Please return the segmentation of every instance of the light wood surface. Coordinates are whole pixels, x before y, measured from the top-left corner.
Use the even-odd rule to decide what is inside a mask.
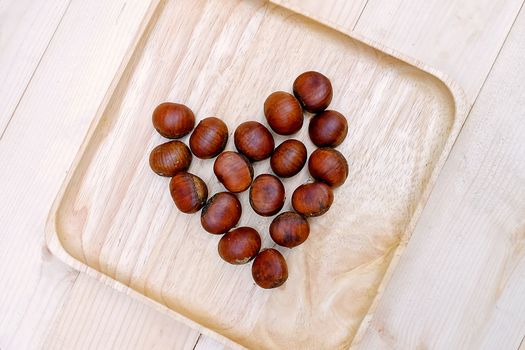
[[[70,0],[2,0],[0,4],[0,92],[1,99],[0,108],[0,137],[11,118],[29,83],[69,4]]]
[[[68,271],[45,251],[43,239],[43,223],[52,199],[68,169],[92,118],[118,68],[117,57],[123,58],[124,47],[138,26],[148,3],[119,1],[93,1],[84,3],[74,0],[71,6],[58,29],[62,34],[54,37],[29,85],[21,103],[24,112],[16,113],[7,132],[13,133],[7,140],[0,139],[0,164],[15,164],[13,173],[1,172],[0,220],[2,224],[0,252],[0,284],[10,286],[0,291],[0,347],[10,349],[41,348],[45,338],[47,344],[61,344],[53,339],[57,337],[66,344],[73,344],[78,333],[74,328],[62,332],[56,326],[57,320],[66,319],[75,320],[77,327],[85,327],[83,313],[79,309],[63,308],[64,301],[70,298],[77,274]],[[452,19],[456,12],[445,10],[450,8],[450,2],[443,1],[432,4],[432,10],[444,14],[433,21],[428,19],[413,27],[395,26],[388,20],[390,12],[374,17],[379,11],[372,11],[370,15],[363,13],[372,28],[383,28],[374,39],[380,42],[392,32],[396,32],[398,50],[414,57],[422,57],[433,49],[418,50],[419,43],[402,40],[412,32],[433,33],[439,32],[451,39],[438,42],[443,50],[450,44],[451,51],[466,47],[465,43],[456,46],[455,38],[475,27],[482,31],[486,26],[467,21],[465,26],[440,26],[438,22]],[[514,344],[513,339],[523,333],[513,310],[521,307],[520,292],[523,282],[515,278],[506,287],[504,307],[498,306],[490,328],[492,341],[497,343],[505,336],[513,334],[505,344]],[[92,337],[103,338],[118,338],[118,334],[127,331],[119,324],[106,321],[111,314],[102,307],[91,313],[90,323],[100,323],[106,326],[97,328]],[[495,14],[513,3],[511,12],[496,22],[493,33],[500,34],[500,26],[508,28],[517,12],[516,3],[509,0],[494,8]],[[91,303],[105,293],[112,293],[111,289],[100,284],[93,284],[96,293],[76,293],[73,303]],[[479,130],[473,138],[471,148],[493,139],[497,129],[490,124],[478,126]],[[489,52],[497,52],[503,42],[503,34],[497,42],[484,35],[477,35],[474,40],[467,40],[467,44],[475,43]],[[126,312],[132,320],[137,303],[122,293],[112,294],[115,300],[130,299],[129,304],[119,302],[120,308],[112,308],[111,312]],[[461,1],[463,17],[470,18],[487,6],[478,8],[479,1]],[[469,70],[477,65],[464,65],[464,80],[469,82],[469,74],[479,82],[475,87],[480,88],[488,69],[476,72]],[[465,195],[483,191],[489,201],[499,187],[470,190],[470,183],[463,182],[453,186],[465,188]],[[401,2],[409,11],[396,13],[400,21],[414,19],[411,7],[418,7],[419,1],[405,0]],[[467,218],[452,213],[443,218],[429,219],[427,224],[430,228],[445,220],[451,224],[463,221]],[[500,163],[492,165],[495,170],[513,155],[514,144],[505,143],[501,150]],[[458,273],[458,283],[475,287],[479,277],[473,274]],[[471,254],[466,268],[490,261],[491,256]],[[169,332],[186,334],[185,327],[174,321],[162,328]],[[461,331],[455,323],[440,323],[440,331],[449,334]],[[434,241],[434,250],[446,251],[449,240]],[[413,313],[399,315],[407,325],[417,323],[420,319],[413,319]],[[467,162],[461,170],[465,172],[478,170],[480,163]],[[514,176],[508,183],[524,178],[518,167],[513,167]],[[202,335],[197,344],[213,347],[213,342]],[[76,109],[87,110],[74,120],[66,119]],[[87,40],[91,43],[86,50],[81,50],[78,41]],[[441,310],[424,308],[423,318]],[[520,42],[520,36],[511,36],[506,45]],[[425,295],[410,293],[415,301],[425,299]],[[443,62],[453,65],[449,55],[442,55]],[[476,251],[476,246],[465,245],[465,252]],[[477,59],[485,59],[484,50],[478,50]],[[145,324],[155,324],[157,318],[148,318]],[[474,308],[476,304],[465,301],[464,307]],[[448,308],[440,315],[445,319],[452,308]],[[499,286],[492,283],[489,288],[498,292]],[[434,333],[433,326],[424,330],[426,334]],[[66,76],[62,78],[58,72],[65,67]],[[2,15],[8,16],[19,9],[15,8]],[[509,93],[504,89],[497,89],[496,94]],[[419,259],[412,259],[410,263],[417,267]],[[37,164],[23,164],[37,158]],[[507,98],[505,104],[515,103],[512,98]],[[397,295],[402,298],[403,290],[397,289]],[[437,37],[433,34],[428,36],[429,42]],[[486,110],[480,109],[477,113],[482,116]],[[46,92],[46,85],[55,91]],[[78,64],[82,60],[92,64]],[[30,141],[24,146],[19,146],[26,140]],[[449,276],[456,276],[453,268]],[[457,35],[446,35],[450,30]],[[403,335],[412,336],[404,329]],[[93,27],[93,21],[102,22]],[[0,105],[5,104],[3,94]],[[99,344],[111,344],[101,340]],[[471,205],[482,205],[476,201]]]
[[[522,0],[478,0],[474,2],[451,0],[410,1],[400,0],[369,0],[358,23],[355,27],[355,31],[373,40],[379,41],[387,46],[401,51],[449,74],[465,91],[471,103],[473,103],[494,62],[523,2]],[[411,16],[403,16],[408,12]]]
[[[518,207],[498,208],[491,205],[482,212],[490,215],[483,220],[477,219],[481,216],[476,200],[462,200],[470,194],[482,203],[488,203],[494,197],[500,197],[502,201],[513,203],[523,196],[514,189],[523,187],[523,182],[515,174],[523,174],[524,170],[515,166],[525,158],[516,148],[519,139],[511,140],[500,145],[501,151],[488,158],[485,154],[495,150],[489,149],[494,141],[494,128],[502,122],[500,115],[504,114],[509,118],[503,123],[508,129],[500,134],[510,133],[516,124],[522,126],[520,112],[523,108],[523,99],[519,87],[523,77],[516,74],[520,67],[515,64],[523,57],[523,47],[517,46],[523,27],[523,19],[515,24],[515,33],[509,37],[509,54],[500,58],[501,62],[492,75],[494,80],[492,89],[480,96],[480,100],[464,130],[466,145],[461,156],[462,161],[448,165],[455,170],[437,184],[447,189],[453,184],[457,191],[446,191],[439,187],[435,189],[436,207],[428,206],[416,233],[424,236],[424,247],[408,248],[416,257],[406,257],[408,267],[400,266],[397,275],[401,281],[397,288],[389,287],[389,301],[378,308],[379,315],[373,318],[373,328],[363,336],[362,348],[414,348],[422,344],[438,348],[516,348],[523,340],[525,332],[519,310],[519,296],[525,282],[520,275],[520,261],[522,254],[515,252],[516,237],[523,230],[522,221],[523,209]],[[487,172],[498,170],[497,174],[489,173],[476,185],[478,167],[467,176],[461,172],[480,165],[487,168]],[[480,266],[477,274],[472,275],[472,264],[461,264],[466,255],[473,261],[487,261]],[[435,333],[428,334],[428,329],[437,325],[448,332],[446,337],[432,337]],[[492,264],[499,265],[504,277],[483,274]],[[437,290],[428,271],[439,271],[435,281],[446,281],[445,287]],[[516,216],[517,222],[501,228],[501,217]],[[452,61],[459,66],[470,61],[469,54]],[[481,88],[481,80],[477,79],[471,82],[472,93]],[[477,50],[485,48],[477,40],[467,42]],[[457,241],[457,236],[463,237],[467,233],[471,234],[471,240],[463,240],[460,246]],[[466,207],[461,214],[450,202],[455,198],[461,208]],[[478,315],[474,319],[476,326],[466,321],[466,315]],[[480,239],[482,232],[494,235],[494,242],[490,238]],[[505,173],[510,176],[505,187],[500,188]],[[510,169],[500,165],[501,159],[508,159]],[[473,298],[472,293],[479,288],[483,290],[477,298]],[[470,220],[477,220],[486,227],[475,226]],[[501,95],[501,100],[492,101],[491,96]],[[463,274],[458,271],[457,265],[466,267]],[[493,184],[485,182],[490,177],[497,179]],[[493,251],[499,252],[499,259],[494,256],[489,260]],[[491,117],[492,125],[485,119],[487,112]],[[456,315],[456,322],[452,322],[447,316]],[[480,140],[485,140],[486,146],[480,149]],[[423,319],[429,321],[414,323],[413,319]],[[459,246],[456,252],[448,251],[453,246]],[[472,145],[476,152],[477,158],[473,158]],[[470,125],[476,126],[469,136]],[[443,210],[449,215],[437,216]],[[401,294],[406,304],[399,303]],[[469,70],[460,73],[468,77]],[[440,269],[436,268],[441,263],[446,268]],[[424,261],[428,261],[428,266],[422,268]],[[481,330],[488,332],[484,336],[480,335]],[[508,107],[500,111],[497,106]],[[376,6],[379,11],[385,10],[380,6]],[[466,276],[473,276],[467,283]],[[365,10],[362,18],[368,18]],[[480,311],[480,303],[486,307]],[[433,233],[434,240],[427,238]],[[512,272],[507,271],[509,263]],[[451,224],[450,217],[456,218]],[[514,103],[506,104],[507,99]],[[361,27],[359,21],[356,31]],[[502,235],[509,237],[501,240]],[[487,63],[484,70],[490,68]],[[485,250],[479,250],[485,244]],[[444,277],[448,273],[451,278]]]
[[[59,317],[68,298],[74,303],[93,303],[98,294],[70,294],[79,274],[67,268],[47,250],[43,229],[53,200],[60,187],[104,96],[123,61],[128,62],[125,56],[141,28],[141,22],[149,8],[148,3],[140,2],[133,3],[100,1],[96,2],[73,1],[55,33],[9,125],[0,141],[0,163],[4,169],[0,173],[0,220],[1,224],[0,245],[0,285],[2,289],[0,296],[0,345],[2,349],[27,349],[42,348]],[[108,324],[108,328],[94,328],[93,337],[103,337],[112,332],[121,333],[120,325],[99,321],[108,317],[107,310],[98,308],[91,322]],[[76,333],[72,331],[62,339],[66,344],[72,342]],[[177,332],[178,323],[173,322],[169,331]],[[129,298],[122,294],[115,297],[123,300]],[[83,323],[83,314],[77,314],[78,320]],[[129,312],[125,307],[119,312]],[[155,319],[148,319],[152,326]],[[87,324],[75,324],[80,328]],[[92,24],[96,17],[97,25]]]
[[[442,173],[413,236],[394,276],[359,347],[363,349],[380,349],[430,347],[444,349],[517,349],[525,336],[525,304],[522,299],[525,292],[525,120],[523,116],[525,109],[525,92],[522,87],[525,76],[525,14],[523,10],[511,34],[486,82],[457,143]]]
[[[217,341],[209,337],[202,335],[201,336],[198,340],[194,350],[206,350],[210,349],[219,350],[224,350],[229,349],[228,347]]]
[[[473,1],[439,0],[414,1],[400,0],[368,0],[362,10],[358,9],[363,1],[328,0],[324,1],[274,0],[276,2],[317,19],[334,27],[354,32],[405,54],[444,72],[451,76],[466,92],[469,102],[473,103],[490,69],[523,2],[522,0],[481,0]]]
[[[316,0],[272,0],[272,2],[302,14],[310,18],[314,18],[323,22],[329,22],[332,27],[338,26],[339,27],[344,28],[348,31],[353,30],[368,1],[364,0],[347,1],[337,0],[320,1]]]
[[[151,29],[139,45],[117,88],[93,129],[52,216],[50,243],[54,252],[70,263],[69,255],[96,271],[124,284],[208,329],[250,348],[329,349],[348,346],[373,300],[393,257],[399,255],[409,236],[429,190],[466,116],[464,98],[458,90],[451,91],[435,77],[303,17],[291,18],[292,13],[262,1],[242,2],[233,0],[217,3],[204,1],[168,1],[156,10]],[[258,288],[252,281],[249,266],[235,267],[223,263],[217,253],[217,237],[211,236],[200,227],[198,215],[190,216],[176,211],[167,189],[168,180],[152,174],[148,164],[149,151],[163,140],[151,126],[151,111],[161,102],[168,100],[187,103],[200,118],[216,114],[228,123],[231,133],[243,120],[256,119],[265,123],[262,113],[264,98],[277,89],[290,90],[293,80],[300,72],[316,69],[332,78],[335,93],[331,106],[347,115],[351,126],[347,141],[337,148],[348,158],[351,171],[347,184],[336,190],[336,201],[327,215],[311,220],[311,236],[307,243],[291,251],[281,249],[288,259],[290,278],[284,287],[270,292]],[[250,210],[246,192],[239,196],[245,210],[239,225],[259,228],[264,247],[274,246],[267,233],[271,218],[262,218]],[[212,173],[213,161],[194,160],[190,169],[207,182],[210,194],[225,190]],[[288,197],[297,186],[310,178],[306,168],[300,175],[285,181]],[[267,161],[255,164],[255,175],[271,172]],[[306,125],[296,137],[305,141],[310,153],[314,148],[308,139]],[[178,16],[186,19],[174,26],[173,18]],[[307,31],[308,40],[300,39]]]
[[[127,297],[123,298],[122,293],[108,286],[101,287],[100,282],[84,274],[80,274],[63,305],[60,315],[54,323],[49,336],[45,340],[43,348],[48,349],[192,349],[200,334],[191,328],[182,325],[178,327],[170,316],[135,300]],[[118,327],[118,332],[106,332],[114,327]]]

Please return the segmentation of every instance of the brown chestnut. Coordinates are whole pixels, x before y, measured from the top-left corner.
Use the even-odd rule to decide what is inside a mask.
[[[262,216],[270,216],[274,215],[280,211],[284,204],[285,198],[285,189],[283,184],[276,176],[268,174],[262,174],[255,178],[250,189],[249,198],[251,206],[256,213]]]
[[[327,184],[319,182],[315,182],[313,183],[303,184],[295,190],[292,196],[292,206],[298,213],[308,217],[319,216],[325,213],[329,209],[333,202],[334,197],[332,189]]]
[[[321,148],[314,151],[311,155],[308,162],[308,169],[313,178],[326,183],[332,187],[339,187],[344,183],[348,175],[348,164],[344,156],[336,150],[331,148]]]
[[[270,225],[269,230],[270,235],[274,242],[280,245],[288,248],[292,248],[301,244],[308,238],[310,229],[309,226],[308,221],[301,215],[292,211],[288,211],[280,214],[274,219]]]
[[[195,117],[192,111],[186,106],[181,104],[166,102],[157,106],[154,111],[152,117],[152,121],[155,129],[163,136],[171,139],[180,138],[188,134],[193,128],[195,124]]]
[[[326,76],[318,72],[312,71],[308,71],[298,76],[294,82],[293,89],[294,94],[301,103],[305,110],[312,113],[317,113],[326,109],[329,105],[332,99],[333,94],[331,82]]]
[[[285,178],[294,176],[303,168],[306,163],[307,157],[307,149],[303,143],[294,139],[289,139],[280,144],[275,150],[271,157],[270,162],[271,167],[274,173],[279,176]]]
[[[218,246],[218,252],[222,259],[231,264],[239,265],[247,263],[255,257],[261,248],[261,240],[260,236],[256,230],[250,227],[240,227],[225,234],[220,240]]]
[[[265,126],[258,122],[254,121],[250,121],[242,123],[238,126],[234,134],[234,142],[238,151],[244,155],[251,161],[257,161],[265,159],[271,156],[275,146],[273,137],[269,130]]]
[[[319,147],[335,147],[342,143],[346,137],[348,130],[348,124],[346,118],[339,112],[331,110],[327,110],[314,116],[310,121],[308,130],[310,138],[315,145]]]
[[[216,159],[214,163],[214,172],[217,178],[224,186],[228,191],[236,193],[242,192],[249,188],[250,184],[252,183],[254,172],[251,164],[246,157],[238,153],[230,151],[227,151],[220,154]]]
[[[178,209],[184,213],[195,213],[205,205],[208,194],[207,187],[203,180],[197,176],[187,172],[180,172],[171,179],[169,187],[171,195]]]
[[[149,163],[152,170],[159,175],[172,177],[179,172],[188,170],[189,167],[192,161],[192,155],[188,147],[183,143],[179,141],[169,141],[156,147],[150,152]]]
[[[225,123],[217,117],[208,117],[199,122],[189,139],[189,143],[191,150],[196,157],[203,159],[209,159],[214,157],[224,150],[228,139],[228,129]]]
[[[298,100],[291,94],[281,91],[277,91],[268,96],[264,104],[264,113],[268,123],[274,132],[283,135],[290,135],[295,133],[300,130],[303,124],[303,113],[302,108]]]
[[[213,234],[222,234],[228,231],[237,224],[241,216],[242,210],[240,202],[234,194],[227,192],[220,192],[211,197],[204,206],[201,212],[201,224],[206,231]]]
[[[285,283],[288,277],[288,271],[286,261],[280,252],[275,249],[271,248],[262,251],[258,254],[252,264],[252,276],[255,282],[262,288],[269,289],[278,287]]]

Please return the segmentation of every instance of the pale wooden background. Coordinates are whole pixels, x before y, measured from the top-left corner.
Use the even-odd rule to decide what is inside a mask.
[[[518,349],[525,336],[525,68],[525,11],[520,11],[524,0],[323,0],[279,0],[282,4],[336,26],[374,40],[444,71],[462,85],[473,108],[438,182],[406,251],[359,345],[366,349],[394,348],[399,349]],[[49,253],[44,243],[44,224],[53,200],[67,172],[94,115],[120,66],[126,63],[127,55],[151,3],[143,0],[0,0],[0,239],[0,349],[47,348],[94,348],[221,349],[219,345],[169,317],[66,267]]]

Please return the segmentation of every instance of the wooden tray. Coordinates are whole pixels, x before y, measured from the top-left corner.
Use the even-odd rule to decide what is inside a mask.
[[[432,186],[467,114],[461,92],[454,84],[421,64],[361,39],[357,40],[283,8],[259,0],[181,1],[156,3],[145,22],[143,34],[137,41],[99,112],[50,214],[46,235],[50,249],[67,263],[141,299],[231,346],[265,349],[322,349],[347,348],[363,330],[398,258],[402,252]],[[280,249],[287,258],[290,278],[282,288],[262,291],[252,281],[249,264],[237,267],[224,263],[217,254],[218,236],[208,235],[200,226],[200,216],[178,213],[168,192],[168,179],[153,175],[148,165],[149,150],[164,141],[152,128],[150,115],[155,106],[164,100],[180,101],[192,107],[199,119],[216,114],[227,122],[231,135],[237,124],[250,118],[264,122],[262,106],[267,95],[276,90],[289,90],[296,75],[310,69],[319,70],[332,79],[335,95],[331,106],[348,116],[350,128],[346,142],[338,148],[348,159],[351,173],[345,185],[337,190],[333,208],[324,216],[311,220],[310,240],[294,250]],[[244,210],[240,224],[259,228],[265,248],[273,245],[267,231],[271,219],[258,217],[248,205],[247,192],[240,195]],[[211,194],[223,190],[212,174],[213,161],[194,160],[191,169],[208,183]],[[288,198],[284,209],[289,208],[291,193],[296,186],[309,180],[307,169],[285,183]],[[268,160],[255,165],[256,174],[270,171]],[[308,141],[306,126],[294,137]],[[231,138],[226,149],[234,149]]]

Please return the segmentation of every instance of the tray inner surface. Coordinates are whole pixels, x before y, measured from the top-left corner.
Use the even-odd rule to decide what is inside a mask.
[[[454,123],[453,99],[445,86],[433,76],[333,30],[284,9],[256,0],[194,1],[166,1],[158,10],[107,106],[67,187],[56,214],[56,233],[66,251],[76,259],[211,330],[247,347],[291,349],[330,349],[348,346],[371,304],[395,250],[404,236]],[[335,204],[326,215],[311,220],[311,234],[306,244],[292,250],[280,249],[287,258],[290,278],[282,288],[264,291],[252,283],[250,264],[235,267],[224,263],[217,254],[218,237],[207,234],[200,226],[200,215],[185,215],[177,211],[169,195],[168,179],[153,175],[148,164],[149,151],[164,140],[152,129],[150,113],[158,103],[167,100],[185,103],[193,109],[199,119],[215,115],[227,121],[231,135],[238,123],[252,119],[265,123],[262,108],[266,96],[276,90],[290,91],[293,80],[300,72],[313,69],[323,72],[332,80],[335,95],[331,106],[349,117],[349,135],[339,149],[348,158],[350,173],[347,183],[335,191]],[[273,245],[267,231],[271,219],[258,217],[249,206],[246,192],[240,195],[244,210],[240,224],[259,228],[265,248]],[[212,174],[213,161],[202,161],[195,158],[190,171],[201,176],[208,183],[211,194],[223,190]],[[297,176],[284,181],[287,191],[286,210],[294,187],[309,180],[307,169]],[[308,115],[302,130],[294,137],[305,141],[310,153],[313,148],[307,135]],[[269,172],[269,161],[255,164],[256,174]],[[226,149],[234,149],[231,136]],[[275,136],[277,145],[285,138]]]

